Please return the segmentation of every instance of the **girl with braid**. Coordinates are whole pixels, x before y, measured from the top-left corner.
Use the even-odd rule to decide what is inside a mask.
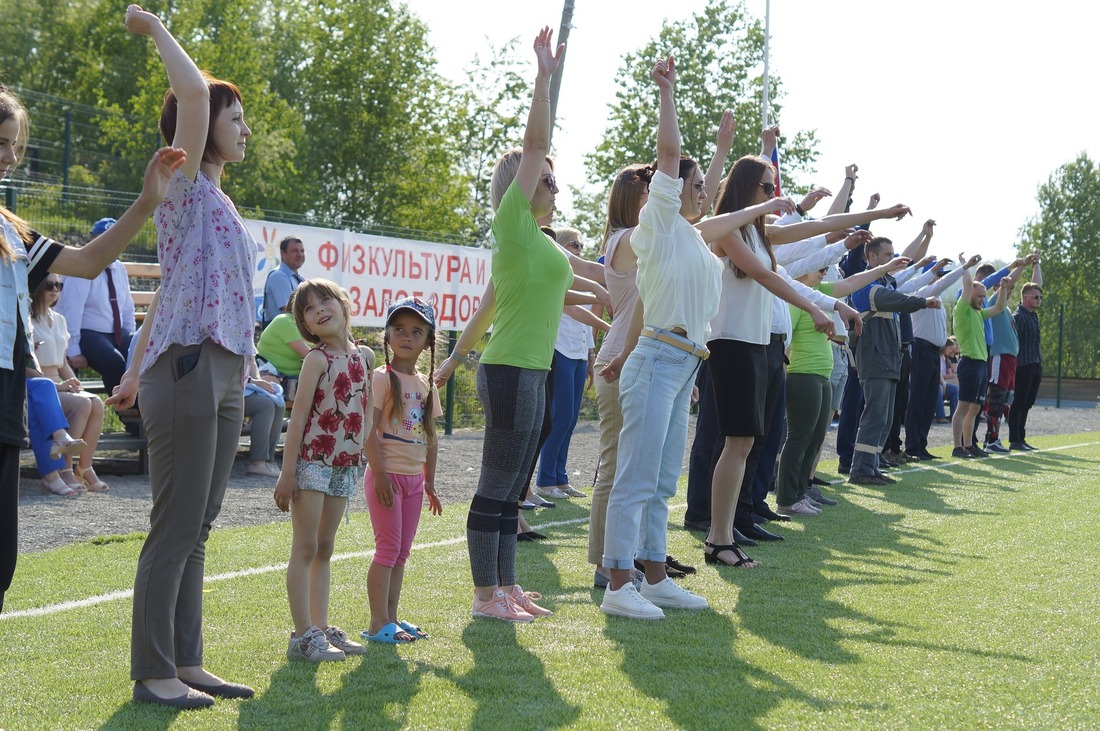
[[[368,641],[399,644],[429,637],[418,626],[398,619],[397,611],[406,563],[419,523],[425,495],[432,514],[441,515],[442,507],[434,487],[438,446],[433,421],[442,415],[438,394],[428,376],[417,371],[417,361],[426,348],[430,351],[430,375],[435,369],[435,313],[432,305],[418,298],[409,297],[392,303],[388,308],[383,350],[386,364],[373,372],[372,387],[375,395],[374,428],[365,445],[370,467],[366,475],[364,488],[375,538],[375,554],[368,573],[368,592],[372,624],[362,635]]]

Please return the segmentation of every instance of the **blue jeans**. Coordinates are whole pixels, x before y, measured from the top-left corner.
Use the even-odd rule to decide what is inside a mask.
[[[620,378],[620,400],[623,416],[623,427],[620,435],[616,477],[609,497],[604,543],[603,566],[613,569],[632,569],[634,559],[664,562],[667,553],[668,501],[675,494],[686,445],[690,396],[700,359],[688,352],[648,337],[642,337],[624,365]]]
[[[551,420],[551,430],[541,450],[536,486],[549,487],[569,484],[569,478],[566,465],[572,434],[577,422],[587,374],[587,359],[570,359],[555,350],[554,357],[555,382],[550,406]]]
[[[27,378],[27,409],[30,440],[40,474],[45,475],[63,468],[65,462],[61,459],[51,459],[50,452],[53,442],[53,433],[59,429],[68,429],[68,423],[60,404],[56,385],[52,380],[43,377]]]
[[[127,366],[127,356],[134,333],[130,332],[123,332],[121,346],[115,346],[113,333],[103,333],[81,328],[80,348],[90,367],[101,375],[107,394],[113,393],[113,388],[119,384]]]
[[[951,415],[956,411],[958,404],[958,395],[959,389],[958,384],[952,383],[946,383],[946,395],[942,386],[938,387],[938,397],[936,403],[936,418],[947,418],[948,414],[945,413],[944,404],[944,398],[948,399],[950,403]]]

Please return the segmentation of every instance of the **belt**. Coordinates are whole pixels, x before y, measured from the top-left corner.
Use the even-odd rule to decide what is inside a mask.
[[[786,341],[786,333],[771,333],[771,342],[778,342],[782,343]]]
[[[670,345],[705,360],[709,357],[710,352],[704,347],[698,345],[684,337],[678,335],[664,330],[647,327],[643,327],[640,334],[642,335]]]

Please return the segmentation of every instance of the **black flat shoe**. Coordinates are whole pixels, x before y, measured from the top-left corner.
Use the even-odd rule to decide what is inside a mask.
[[[199,691],[216,698],[235,699],[243,699],[252,698],[255,694],[254,689],[245,685],[225,682],[218,685],[208,685],[183,681],[187,685],[193,689]]]
[[[525,533],[517,533],[516,540],[517,538],[517,542],[533,542],[535,539],[531,537],[529,533],[523,532]]]
[[[790,520],[790,517],[776,513],[767,503],[764,503],[753,507],[753,514],[761,516],[770,522],[786,522]]]
[[[736,544],[722,545],[716,545],[708,541],[705,544],[705,548],[711,548],[712,552],[703,551],[706,564],[717,564],[736,567],[740,567],[750,563],[754,563],[754,560],[743,551],[740,546]],[[720,560],[719,555],[724,552],[728,552],[733,553],[737,560],[733,564]]]
[[[708,533],[710,529],[710,521],[690,521],[685,518],[683,525],[685,530]]]
[[[666,563],[665,567],[667,578],[677,579],[682,578],[687,575],[684,571],[674,568]],[[644,574],[645,572],[644,566],[641,561],[635,560],[634,564],[636,570]]]
[[[739,527],[740,532],[749,538],[758,541],[783,541],[784,537],[770,532],[757,525],[754,525],[750,528],[746,526]]]
[[[529,540],[533,540],[537,541],[542,540],[547,540],[548,536],[532,530],[525,533]]]
[[[133,701],[151,703],[186,710],[197,709],[213,706],[215,702],[213,697],[202,691],[191,689],[185,694],[172,698],[162,698],[156,695],[141,682],[137,681],[134,686],[133,693]]]
[[[696,568],[682,563],[678,561],[671,555],[666,555],[666,571],[670,569],[679,571],[685,574],[696,574]]]
[[[750,547],[758,545],[758,542],[746,536],[735,527],[734,526],[733,533],[734,541],[739,545],[746,547]]]
[[[811,480],[811,484],[819,486],[828,486],[832,484],[827,481],[820,478],[815,474]]]

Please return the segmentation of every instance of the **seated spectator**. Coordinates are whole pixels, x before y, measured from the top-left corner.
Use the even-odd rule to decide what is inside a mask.
[[[301,335],[291,314],[282,313],[275,317],[271,323],[263,331],[257,345],[257,350],[260,356],[275,368],[280,379],[286,399],[293,402],[298,377],[300,373],[303,359],[310,349],[309,345]]]
[[[244,415],[251,418],[249,463],[245,471],[249,474],[278,478],[281,468],[275,461],[275,452],[282,429],[286,406],[283,397],[283,390],[278,381],[278,377],[266,363],[265,370],[258,369],[254,358],[250,358],[250,380],[244,391]]]
[[[957,367],[959,352],[957,340],[952,335],[941,350],[941,373],[939,393],[936,409],[936,423],[949,423],[957,408],[959,387],[957,375]],[[950,402],[951,414],[945,414],[944,403],[945,399]]]
[[[26,383],[27,391],[27,414],[30,440],[40,474],[42,491],[72,498],[80,494],[80,485],[67,483],[60,475],[65,464],[61,457],[71,458],[80,455],[88,446],[82,439],[74,439],[67,431],[68,426],[58,398],[57,386],[51,379],[41,376],[39,372],[29,369]]]
[[[68,291],[57,307],[57,312],[64,316],[69,336],[67,355],[72,369],[91,368],[101,375],[107,393],[111,393],[118,384],[126,368],[126,356],[136,327],[134,306],[129,286],[128,274],[122,262],[116,260],[94,279],[71,278],[67,282]],[[103,218],[96,222],[91,231],[91,241],[115,225],[115,218]]]
[[[31,303],[33,333],[40,373],[53,383],[69,430],[86,443],[87,447],[81,451],[78,463],[74,467],[71,455],[66,454],[60,474],[61,480],[71,488],[78,488],[82,484],[92,491],[104,491],[110,488],[96,474],[93,468],[94,452],[102,431],[104,412],[104,405],[97,395],[85,391],[67,362],[65,356],[69,335],[65,318],[52,308],[58,303],[64,285],[59,275],[50,273],[33,293]]]

